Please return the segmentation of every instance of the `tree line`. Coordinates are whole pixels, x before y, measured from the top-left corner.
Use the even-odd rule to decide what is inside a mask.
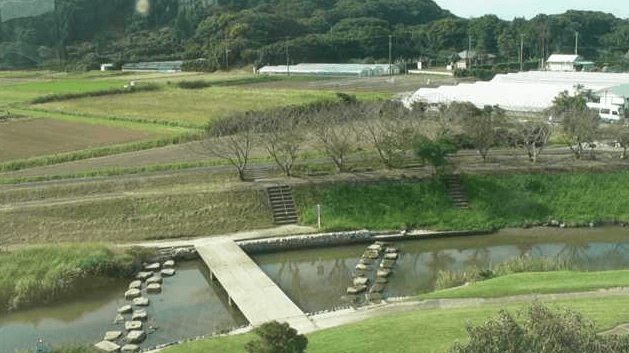
[[[506,118],[504,110],[497,106],[479,108],[468,102],[453,102],[448,104],[430,105],[419,102],[407,107],[398,101],[390,100],[382,102],[358,102],[354,96],[339,93],[339,101],[326,101],[300,106],[291,106],[265,111],[252,111],[242,112],[215,122],[208,127],[205,138],[201,142],[201,152],[216,158],[224,159],[234,166],[241,180],[245,180],[253,149],[257,147],[264,150],[286,176],[292,176],[294,166],[306,146],[313,147],[332,162],[338,172],[347,172],[349,155],[366,151],[375,154],[384,168],[401,168],[417,157],[432,167],[435,175],[447,165],[447,156],[461,149],[477,150],[484,163],[489,160],[490,150],[494,148],[520,149],[532,163],[537,163],[542,152],[549,145],[551,137],[555,137],[555,143],[569,147],[576,159],[595,158],[596,142],[605,140],[623,149],[619,158],[625,158],[629,140],[629,127],[623,122],[603,125],[598,114],[586,106],[587,97],[591,92],[579,88],[573,96],[564,91],[554,99],[553,104],[543,115],[552,117],[551,122],[541,118],[522,121]]]
[[[122,62],[205,58],[204,62],[190,68],[209,71],[248,64],[262,65],[307,62],[347,62],[388,60],[390,40],[393,58],[399,62],[422,60],[440,65],[456,59],[456,53],[470,48],[480,54],[495,54],[498,62],[518,62],[521,48],[524,61],[535,61],[554,53],[573,53],[577,31],[579,53],[589,59],[625,66],[624,56],[629,49],[629,21],[602,12],[572,11],[557,15],[539,15],[529,20],[518,18],[508,21],[490,15],[469,19],[458,18],[429,0],[263,0],[221,0],[214,2],[191,0],[151,0],[147,13],[138,13],[133,0],[50,0],[55,2],[55,11],[46,14],[3,21],[0,27],[0,37],[5,55],[1,58],[6,63],[24,64],[57,60],[72,63]]]

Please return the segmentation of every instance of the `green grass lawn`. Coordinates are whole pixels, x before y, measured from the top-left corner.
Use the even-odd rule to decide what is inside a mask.
[[[335,92],[329,91],[272,89],[261,90],[249,87],[228,86],[224,87],[210,87],[195,90],[171,88],[155,92],[142,92],[133,94],[86,98],[60,102],[52,102],[36,106],[51,111],[58,110],[108,116],[120,116],[139,119],[157,119],[167,121],[185,122],[199,126],[203,126],[210,121],[228,116],[238,111],[257,110],[262,110],[289,105],[299,105],[329,99],[337,99]],[[357,98],[371,100],[385,98],[383,95],[363,94]]]
[[[454,341],[466,339],[466,323],[477,325],[497,315],[500,309],[505,309],[513,313],[526,305],[519,303],[503,305],[493,305],[466,308],[418,310],[369,319],[356,323],[316,332],[307,335],[309,340],[308,353],[327,353],[331,352],[354,353],[372,352],[377,353],[403,352],[442,353],[447,351]],[[629,313],[624,309],[629,303],[629,298],[604,298],[595,300],[568,300],[554,302],[558,306],[571,308],[596,321],[596,328],[601,331],[629,321]],[[203,353],[207,352],[224,353],[244,353],[243,345],[255,336],[250,334],[216,338],[192,342],[166,349],[164,353]],[[554,304],[548,304],[552,308]]]
[[[540,294],[589,291],[604,288],[629,286],[629,270],[616,270],[614,271],[588,272],[572,271],[562,271],[519,273],[508,275],[472,283],[466,286],[448,289],[419,295],[418,297],[422,299],[447,298],[483,298],[500,297],[524,294]]]
[[[478,229],[501,228],[512,226],[517,227],[533,221],[546,222],[552,219],[569,222],[629,220],[629,189],[625,187],[629,182],[629,172],[621,171],[607,174],[568,174],[546,175],[542,174],[510,175],[497,177],[487,176],[463,176],[472,210],[459,210],[454,208],[441,181],[433,181],[404,184],[371,185],[349,184],[322,185],[312,188],[296,190],[295,197],[301,211],[302,223],[316,224],[315,204],[321,204],[324,210],[322,225],[327,229],[350,228],[385,229],[398,229],[408,224],[436,229]]]

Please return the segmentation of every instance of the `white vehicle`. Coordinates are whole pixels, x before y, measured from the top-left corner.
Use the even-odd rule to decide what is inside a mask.
[[[616,121],[624,117],[624,111],[622,106],[618,105],[597,103],[593,102],[588,102],[587,105],[588,107],[597,111],[601,119],[608,120],[612,120]]]

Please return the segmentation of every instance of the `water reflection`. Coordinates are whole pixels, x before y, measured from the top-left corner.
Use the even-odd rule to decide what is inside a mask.
[[[470,237],[398,242],[394,245],[400,248],[401,252],[392,276],[383,293],[386,296],[404,296],[432,289],[437,273],[444,270],[461,271],[472,268],[486,269],[518,256],[543,257],[573,262],[582,270],[608,270],[629,268],[629,230],[622,228],[593,229],[550,229],[504,230],[492,235]],[[348,246],[256,255],[252,256],[265,272],[306,312],[318,311],[332,308],[343,304],[341,299],[351,282],[352,272],[365,248],[364,244]]]
[[[111,330],[120,330],[120,326],[113,324],[117,308],[127,303],[124,299],[123,293],[128,286],[128,280],[112,282],[106,289],[88,293],[83,293],[71,302],[14,313],[0,317],[0,352],[12,352],[24,350],[35,350],[38,338],[53,344],[66,344],[77,343],[90,344],[101,340],[105,332]],[[149,334],[147,340],[142,344],[143,348],[220,331],[248,323],[237,309],[227,304],[227,295],[219,285],[206,281],[203,272],[207,268],[199,261],[178,264],[176,275],[165,279],[162,294],[148,296],[152,303],[146,308],[149,318],[147,324],[158,328],[154,334]]]

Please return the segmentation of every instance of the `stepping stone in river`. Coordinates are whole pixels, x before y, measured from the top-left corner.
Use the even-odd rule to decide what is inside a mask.
[[[158,283],[150,283],[146,288],[147,293],[154,294],[161,293],[162,289],[161,285]]]
[[[140,330],[132,330],[134,331],[130,331],[126,337],[126,339],[130,344],[141,343],[146,338],[146,334],[144,331]]]
[[[389,269],[379,269],[376,274],[377,274],[378,277],[387,277],[391,274],[391,270]]]
[[[142,284],[142,281],[140,280],[134,280],[136,281],[132,281],[129,286],[129,289],[140,289]]]
[[[102,352],[119,352],[120,350],[120,346],[114,343],[109,341],[104,340],[100,342],[95,344],[96,349]]]
[[[149,304],[149,299],[145,297],[139,297],[133,299],[133,304],[137,306],[148,306]]]
[[[393,267],[395,264],[395,260],[386,259],[381,262],[380,267],[383,268],[389,269]]]
[[[381,302],[382,298],[382,295],[379,293],[369,293],[368,296],[369,300],[374,303],[378,303]]]
[[[126,321],[125,324],[125,330],[131,331],[132,330],[141,330],[143,325],[142,322],[143,321]]]
[[[373,264],[374,260],[369,258],[362,258],[358,261],[362,264],[369,265]]]
[[[353,282],[354,286],[365,285],[369,282],[369,279],[366,277],[357,277],[353,279]]]
[[[114,341],[118,339],[122,334],[122,332],[120,331],[108,331],[105,333],[104,340],[109,341]]]
[[[370,290],[370,293],[379,293],[383,291],[384,290],[384,286],[385,285],[376,283],[376,284],[373,285]]]
[[[347,294],[357,294],[366,290],[366,286],[364,285],[361,285],[357,286],[347,287]]]
[[[136,276],[135,275],[136,279],[145,280],[153,276],[153,272],[145,271],[141,271]]]
[[[388,281],[389,280],[385,277],[377,277],[375,282],[378,283],[382,284],[386,284]]]
[[[169,268],[167,269],[162,269],[160,272],[161,275],[164,276],[170,276],[174,275],[175,271],[175,269]]]
[[[126,291],[124,295],[126,300],[131,300],[140,296],[141,296],[141,292],[139,289],[133,288],[135,289],[130,289]]]
[[[133,312],[132,319],[133,321],[140,320],[146,320],[147,318],[147,314],[146,310],[142,309],[140,310],[136,310]]]
[[[133,309],[132,308],[130,305],[125,305],[117,309],[117,311],[119,314],[123,314],[132,312]]]
[[[384,259],[391,260],[396,260],[398,258],[398,254],[396,253],[387,253],[384,255]]]
[[[367,247],[368,251],[369,250],[381,251],[382,248],[380,244],[372,244]]]
[[[379,252],[375,250],[366,250],[362,257],[366,258],[375,259],[379,258]]]
[[[173,260],[168,260],[164,262],[163,267],[164,268],[170,268],[174,267],[175,263],[175,261]]]
[[[122,323],[126,320],[125,319],[121,314],[119,314],[115,317],[114,322],[115,324]]]
[[[161,267],[160,263],[158,262],[154,262],[156,263],[149,264],[145,266],[145,270],[150,271],[156,271],[160,269]]]
[[[140,351],[140,346],[139,346],[135,344],[126,344],[121,348],[121,352],[124,353],[136,353]]]
[[[365,265],[365,264],[360,263],[356,265],[356,269],[358,270],[361,270],[366,271],[370,269],[370,266]]]
[[[159,283],[160,285],[163,281],[162,277],[157,275],[156,275],[147,279],[146,282],[148,284]]]
[[[385,250],[386,253],[397,253],[398,251],[398,249],[394,247],[387,247]]]

